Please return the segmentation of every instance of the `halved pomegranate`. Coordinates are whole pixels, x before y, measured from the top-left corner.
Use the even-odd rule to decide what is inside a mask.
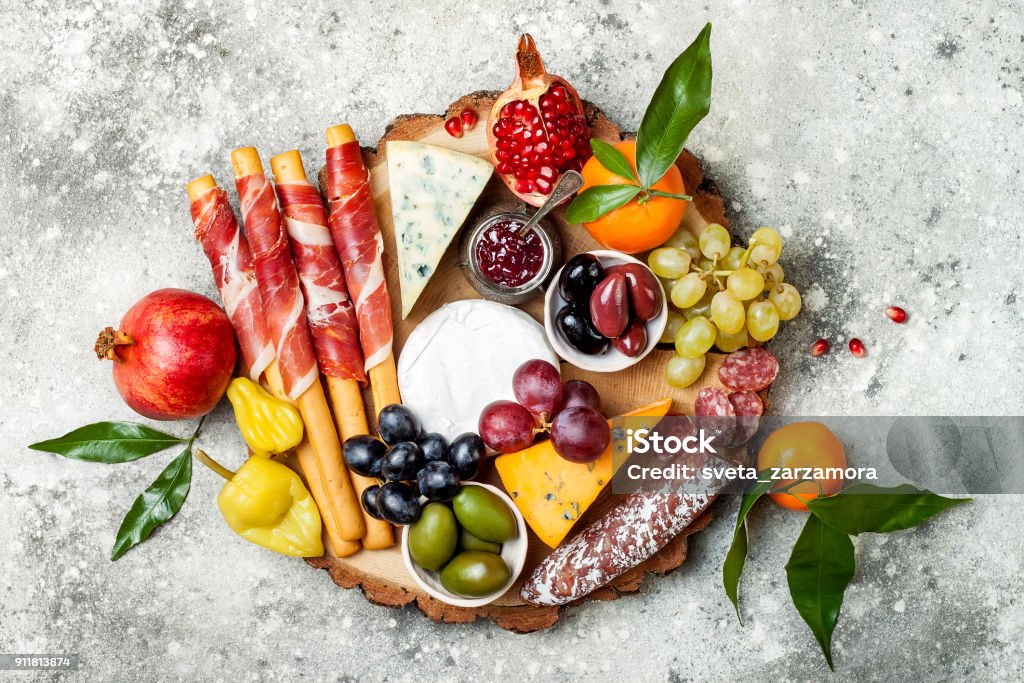
[[[498,97],[489,114],[487,131],[491,160],[502,179],[512,192],[530,205],[539,206],[545,201],[560,174],[567,170],[580,170],[592,154],[589,143],[590,131],[583,113],[582,102],[573,87],[561,77],[547,73],[532,37],[528,34],[522,34],[516,52],[516,77],[512,84]]]

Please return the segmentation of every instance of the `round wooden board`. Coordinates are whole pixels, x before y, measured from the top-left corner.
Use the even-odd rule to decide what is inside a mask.
[[[446,116],[416,114],[397,117],[374,149],[364,149],[385,248],[384,262],[394,321],[394,348],[398,356],[409,334],[425,317],[447,302],[480,298],[457,266],[458,238],[454,240],[408,318],[402,319],[385,150],[387,141],[414,140],[451,149],[484,158],[488,157],[485,123],[497,92],[479,92],[464,96],[449,106]],[[506,630],[529,632],[549,627],[558,620],[559,608],[530,605],[520,598],[520,587],[532,570],[551,550],[531,532],[526,568],[516,585],[493,604],[477,609],[457,608],[435,600],[419,589],[406,571],[398,547],[377,551],[363,551],[346,558],[335,557],[329,545],[325,557],[307,560],[312,566],[328,570],[335,583],[344,588],[361,587],[369,601],[382,605],[401,606],[415,603],[423,613],[436,621],[462,623],[485,617]],[[638,364],[620,373],[589,373],[563,362],[563,377],[587,380],[598,389],[607,415],[618,415],[665,396],[673,399],[672,413],[692,414],[693,402],[701,386],[720,386],[716,372],[724,356],[709,353],[705,374],[693,386],[673,390],[664,380],[664,365],[674,352],[660,347]],[[681,223],[696,234],[710,222],[730,227],[716,183],[704,177],[699,159],[685,150],[677,161],[689,193],[694,196]],[[710,510],[656,555],[583,600],[609,600],[638,590],[647,574],[665,575],[686,560],[687,536],[706,527],[713,515]],[[565,258],[600,247],[582,226],[566,224],[563,206],[549,215],[560,230]],[[499,205],[514,207],[518,201],[495,174],[490,181],[467,222],[471,222],[476,214]],[[594,137],[615,143],[627,136],[597,108],[585,102],[587,117]],[[468,107],[477,110],[480,123],[461,138],[453,138],[443,128],[444,120]],[[617,502],[607,489],[583,516],[574,529],[583,529]],[[543,302],[539,297],[520,307],[542,321]],[[501,486],[493,467],[488,467],[480,480]],[[369,407],[373,398],[366,392],[364,398]],[[319,177],[323,188],[323,170]]]

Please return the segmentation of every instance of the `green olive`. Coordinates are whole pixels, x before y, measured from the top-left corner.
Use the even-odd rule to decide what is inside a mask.
[[[432,501],[423,508],[419,519],[409,527],[409,553],[418,566],[431,571],[439,571],[449,560],[455,552],[458,539],[458,528],[453,512],[446,504]]]
[[[510,569],[501,557],[493,553],[475,550],[467,550],[456,555],[440,572],[440,582],[445,589],[454,594],[472,598],[489,596],[504,586],[511,574]]]
[[[501,544],[485,541],[475,536],[463,528],[460,533],[460,541],[459,545],[462,550],[476,550],[498,554],[501,552]]]
[[[462,527],[481,540],[497,543],[503,543],[515,538],[517,534],[517,526],[515,517],[503,499],[485,488],[478,486],[463,486],[454,497],[453,502],[455,516]]]

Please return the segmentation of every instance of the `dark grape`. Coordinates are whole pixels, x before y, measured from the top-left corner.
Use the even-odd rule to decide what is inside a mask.
[[[394,481],[382,485],[376,495],[378,513],[382,519],[396,525],[406,525],[411,524],[419,518],[421,508],[417,494],[410,485],[402,482]]]
[[[486,453],[484,441],[476,433],[468,432],[459,436],[451,443],[448,460],[463,481],[474,479],[479,473]]]
[[[588,382],[581,380],[571,380],[566,382],[563,388],[563,400],[561,409],[564,410],[568,408],[578,406],[591,408],[600,412],[601,406],[601,400],[599,395],[595,388]]]
[[[562,401],[562,383],[560,373],[558,368],[545,360],[535,359],[523,363],[515,372],[513,376],[513,392],[518,402],[532,413],[546,419],[551,417],[559,408]]]
[[[389,481],[401,481],[412,480],[425,463],[422,451],[415,442],[398,442],[386,451],[381,466],[381,475]]]
[[[560,296],[567,302],[587,303],[594,289],[604,276],[604,272],[598,258],[585,252],[570,259],[564,266],[560,274],[558,287]]]
[[[444,436],[438,433],[429,433],[417,441],[423,453],[425,462],[443,461],[447,459],[449,449],[449,445]]]
[[[363,509],[372,517],[379,520],[384,520],[378,509],[378,495],[381,487],[375,484],[365,488],[361,495],[360,499]]]
[[[386,445],[378,439],[368,435],[359,435],[347,439],[343,446],[344,459],[348,467],[356,473],[366,477],[377,478],[381,477],[381,467],[383,458],[387,449]]]
[[[384,442],[390,445],[405,441],[414,441],[419,438],[421,430],[420,423],[408,408],[400,404],[394,404],[385,407],[380,413],[378,420],[378,431]]]
[[[433,501],[448,501],[453,497],[460,487],[460,479],[455,469],[449,462],[435,461],[426,464],[417,475],[418,488],[421,495]]]
[[[479,434],[485,444],[492,449],[502,453],[508,453],[521,450],[532,444],[534,438],[536,423],[535,419],[526,408],[515,402],[506,400],[499,400],[489,404],[483,409],[479,421]]]
[[[561,411],[554,419],[551,429],[551,438],[554,449],[561,457],[572,462],[581,463],[593,462],[603,453],[610,443],[611,439],[610,429],[605,418],[598,411],[585,407],[573,407]]]

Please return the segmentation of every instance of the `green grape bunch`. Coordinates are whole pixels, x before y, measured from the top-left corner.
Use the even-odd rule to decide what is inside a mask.
[[[784,282],[784,271],[778,262],[782,249],[782,236],[772,227],[760,227],[751,235],[747,248],[732,246],[730,233],[720,224],[708,224],[696,238],[686,227],[681,228],[661,247],[649,253],[648,264],[661,281],[672,304],[666,328],[660,342],[674,344],[677,353],[666,365],[666,379],[672,387],[682,388],[694,383],[703,373],[707,353],[713,348],[728,353],[772,339],[778,331],[780,323],[793,319],[801,309],[801,294],[792,284]]]

